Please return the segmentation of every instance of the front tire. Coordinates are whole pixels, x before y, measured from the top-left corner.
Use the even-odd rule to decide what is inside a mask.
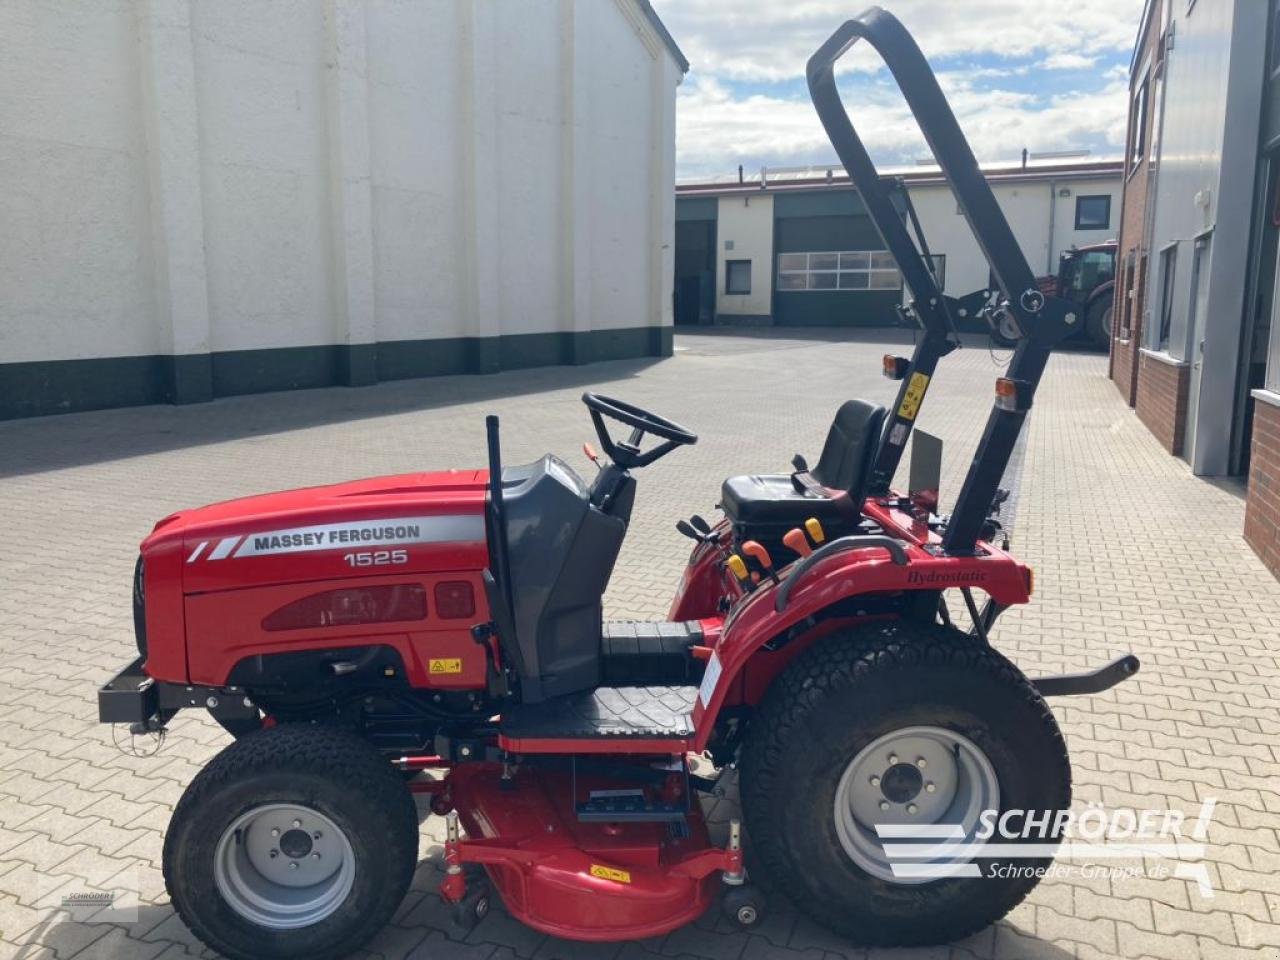
[[[904,876],[874,828],[876,824],[962,824],[967,844],[983,841],[983,810],[1049,811],[1050,822],[1070,806],[1070,767],[1063,738],[1043,698],[1009,661],[977,640],[953,628],[896,622],[830,636],[801,654],[772,685],[750,727],[742,761],[741,791],[748,836],[772,883],[781,887],[816,921],[860,944],[883,946],[931,945],[955,941],[1004,917],[1033,888],[1048,859],[941,857],[942,868],[931,876]],[[944,875],[951,863],[978,876]],[[1056,843],[1056,836],[1031,835],[1026,842]]]
[[[418,822],[412,797],[398,772],[373,748],[351,732],[319,725],[287,724],[248,734],[227,747],[195,777],[175,809],[164,843],[163,870],[170,897],[179,916],[205,944],[236,960],[337,959],[360,947],[388,922],[409,887],[418,858]]]

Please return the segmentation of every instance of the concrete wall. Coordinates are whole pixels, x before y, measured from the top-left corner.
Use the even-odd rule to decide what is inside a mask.
[[[1158,176],[1154,191],[1146,301],[1149,306],[1143,345],[1189,365],[1185,453],[1196,474],[1219,475],[1228,472],[1249,240],[1248,224],[1251,218],[1267,28],[1267,5],[1249,0],[1174,6],[1173,21],[1176,43],[1167,56],[1159,134]],[[1163,273],[1160,267],[1160,252],[1176,246],[1171,328],[1167,344],[1159,342]],[[1194,244],[1198,237],[1211,236],[1208,258],[1199,276],[1202,325],[1191,323]]]
[[[1,5],[0,189],[0,416],[331,382],[345,382],[669,350],[674,220],[674,94],[682,67],[635,0],[539,0],[519,3],[326,0],[101,0],[87,6],[12,0]],[[147,378],[113,398],[94,391],[123,376]],[[132,357],[110,368],[47,365]]]
[[[773,197],[764,193],[757,195],[720,197],[718,203],[716,269],[716,316],[726,318],[758,317],[764,323],[771,317],[774,264],[773,237],[774,216]],[[725,293],[726,260],[751,260],[751,291],[749,295],[730,295]]]
[[[1052,182],[994,183],[992,190],[1034,274],[1041,275],[1056,273],[1061,252],[1073,246],[1099,242],[1116,236],[1120,214],[1122,185],[1120,178],[1094,180],[1073,179]],[[949,188],[944,185],[911,186],[909,191],[932,252],[946,255],[945,294],[959,296],[987,286],[989,268]],[[1111,227],[1104,230],[1075,230],[1075,199],[1082,195],[1106,195],[1111,197]]]

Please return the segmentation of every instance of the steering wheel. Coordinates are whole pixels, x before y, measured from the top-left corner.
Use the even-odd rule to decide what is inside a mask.
[[[587,392],[581,398],[589,409],[600,443],[607,456],[622,469],[632,469],[650,464],[679,446],[696,444],[697,436],[679,424],[638,407],[615,399]],[[604,421],[605,416],[633,428],[626,441],[614,441]],[[645,434],[651,434],[665,441],[645,452],[640,451],[640,444]]]

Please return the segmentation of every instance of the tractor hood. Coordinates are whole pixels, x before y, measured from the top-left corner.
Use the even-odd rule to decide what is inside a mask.
[[[184,594],[366,574],[481,568],[486,560],[484,517],[487,471],[453,471],[388,476],[253,496],[178,512],[160,521],[141,547],[149,564],[154,556],[181,565]]]

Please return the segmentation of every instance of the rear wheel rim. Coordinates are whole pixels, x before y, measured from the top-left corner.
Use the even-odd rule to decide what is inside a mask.
[[[223,833],[215,850],[214,877],[217,888],[232,910],[255,925],[272,930],[286,930],[315,925],[332,915],[347,899],[355,883],[355,857],[349,838],[330,818],[309,807],[297,804],[271,804],[255,807],[240,815]]]
[[[849,763],[837,785],[834,802],[834,822],[843,850],[858,867],[880,880],[905,885],[927,883],[946,875],[948,870],[971,861],[983,811],[999,810],[1000,790],[994,768],[984,752],[968,738],[952,730],[934,726],[913,726],[886,733],[859,751]],[[900,831],[919,826],[916,836],[881,836],[876,827],[890,827]],[[918,856],[904,857],[899,853],[907,845],[921,848]],[[888,855],[886,843],[898,849],[894,858]]]

